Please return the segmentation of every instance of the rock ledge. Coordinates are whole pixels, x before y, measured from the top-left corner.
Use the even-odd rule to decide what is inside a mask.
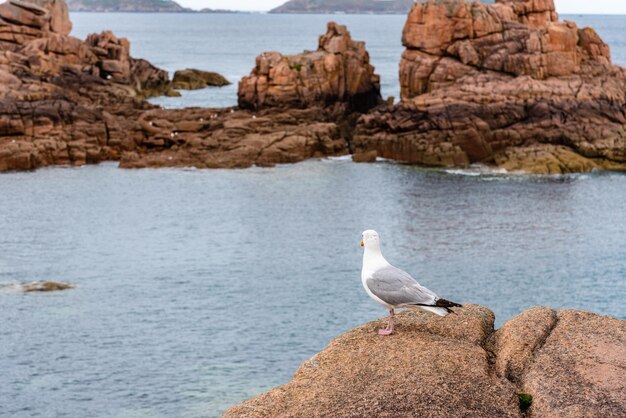
[[[623,397],[626,386],[626,322],[586,312],[566,310],[558,312],[548,308],[533,308],[514,318],[497,331],[493,330],[494,314],[486,308],[470,305],[443,319],[421,311],[404,312],[398,315],[398,334],[387,338],[376,335],[375,330],[381,323],[376,321],[350,331],[338,337],[324,350],[302,365],[291,382],[234,407],[224,417],[358,417],[367,416],[390,417],[409,417],[422,416],[447,418],[453,416],[476,417],[580,417],[584,416],[621,417],[626,415],[626,402]],[[521,412],[518,396],[521,392],[532,395],[534,401],[527,412]]]

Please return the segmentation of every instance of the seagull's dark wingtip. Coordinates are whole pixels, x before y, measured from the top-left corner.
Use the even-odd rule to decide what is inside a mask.
[[[449,301],[441,298],[436,300],[435,306],[438,307],[445,308],[450,312],[449,308],[456,307],[463,307],[463,305]]]

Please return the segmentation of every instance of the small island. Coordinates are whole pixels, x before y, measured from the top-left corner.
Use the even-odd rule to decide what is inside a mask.
[[[99,13],[114,12],[141,13],[246,13],[232,10],[202,8],[201,10],[196,10],[184,7],[172,0],[66,0],[71,12],[95,12]]]
[[[183,7],[177,3],[171,0],[68,0],[67,3],[71,11],[82,12],[171,12],[177,13],[186,12],[191,12],[191,10]]]
[[[270,11],[269,13],[280,14],[385,14],[407,14],[416,0],[290,0],[282,5]],[[483,3],[493,3],[493,0],[484,0]]]
[[[358,14],[365,14],[369,13],[384,14],[406,14],[410,9],[415,0],[392,0],[388,1],[368,0],[291,0],[269,12],[278,14],[285,13],[333,14],[335,13]]]

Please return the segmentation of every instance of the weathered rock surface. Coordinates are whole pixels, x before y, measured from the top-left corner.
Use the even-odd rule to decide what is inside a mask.
[[[623,395],[626,391],[626,322],[579,311],[562,311],[557,314],[557,324],[541,348],[536,352],[534,360],[522,378],[522,390],[533,395],[532,415],[538,417],[626,417],[626,400]]]
[[[320,108],[287,110],[276,113],[270,110],[256,112],[231,109],[197,109],[169,110],[157,109],[144,112],[139,119],[140,131],[136,149],[123,153],[120,167],[129,168],[184,166],[203,168],[244,168],[252,165],[270,166],[280,163],[293,163],[314,157],[349,154],[348,144],[342,136],[342,127],[337,121],[333,113]]]
[[[67,283],[63,283],[47,281],[45,282],[34,282],[21,285],[23,291],[28,293],[31,292],[49,292],[60,291],[74,288],[74,286]]]
[[[388,338],[378,336],[374,331],[381,323],[373,322],[348,332],[337,338],[324,350],[302,365],[291,382],[232,408],[224,417],[358,417],[367,416],[390,417],[449,417],[453,416],[476,417],[494,416],[503,417],[620,417],[626,415],[626,401],[623,397],[626,381],[626,322],[581,311],[554,311],[548,308],[534,308],[511,320],[498,331],[493,330],[494,313],[480,306],[468,306],[442,319],[421,311],[403,312],[397,317],[398,333]],[[527,393],[533,396],[532,408],[523,415],[517,397],[518,393]]]
[[[71,32],[72,26],[69,16],[69,10],[64,0],[10,0],[0,5],[0,48],[4,49],[23,44],[29,40],[35,39],[39,37],[40,32],[50,32],[62,35],[67,35]]]
[[[354,146],[357,153],[376,151],[379,156],[415,163],[437,166],[466,166],[473,163],[486,163],[509,169],[549,174],[608,169],[626,170],[626,78],[624,69],[611,65],[609,48],[591,28],[579,29],[574,22],[559,22],[552,0],[530,1],[498,0],[494,6],[460,0],[431,0],[415,4],[408,17],[403,34],[404,52],[400,67],[402,102],[394,107],[383,107],[363,117],[355,133]]]
[[[350,150],[348,138],[357,118],[352,112],[350,100],[361,91],[361,72],[377,82],[362,43],[353,42],[344,28],[333,25],[320,43],[327,48],[340,48],[336,53],[322,52],[317,54],[337,64],[335,76],[351,75],[352,81],[337,81],[342,95],[338,103],[329,103],[325,106],[267,108],[254,112],[238,109],[193,109],[171,110],[159,109],[143,101],[145,97],[172,93],[172,86],[165,71],[155,68],[148,61],[131,58],[129,41],[108,32],[91,35],[84,41],[53,31],[45,24],[36,30],[24,19],[0,27],[15,33],[26,30],[32,36],[21,38],[10,37],[11,42],[0,43],[0,171],[33,169],[49,165],[80,165],[119,159],[122,167],[192,166],[202,168],[238,168],[253,165],[267,166],[301,161],[313,157],[348,154]],[[202,83],[215,81],[213,75],[194,71],[178,73],[177,81],[192,87],[200,78]],[[63,0],[56,0],[49,7],[59,7]],[[378,98],[378,85],[370,92]],[[45,9],[46,15],[53,15],[52,9]]]
[[[367,111],[381,102],[380,89],[380,79],[369,62],[369,55],[365,48],[364,42],[353,41],[346,27],[330,22],[326,34],[320,36],[318,51],[286,56],[276,52],[266,52],[257,57],[256,66],[250,75],[240,81],[238,95],[240,108],[256,109],[272,107],[285,108],[319,106],[324,106],[338,102],[345,102],[358,111]]]
[[[407,49],[401,61],[402,102],[397,106],[381,104],[379,83],[363,43],[354,41],[345,27],[330,22],[317,51],[288,56],[273,51],[260,55],[251,74],[239,82],[239,109],[203,109],[161,110],[142,100],[147,97],[176,94],[166,72],[143,60],[130,57],[130,42],[109,32],[91,35],[84,41],[68,36],[71,26],[64,0],[12,0],[0,6],[0,171],[33,169],[52,164],[79,165],[119,159],[123,167],[167,166],[242,167],[300,161],[312,157],[353,153],[355,161],[375,161],[377,156],[432,166],[466,166],[473,163],[493,164],[508,170],[553,173],[626,169],[626,70],[610,64],[610,49],[591,28],[579,30],[572,22],[559,23],[552,0],[502,0],[491,6],[457,0],[432,0],[414,5],[402,36]],[[203,73],[188,71],[177,74],[177,86],[195,88],[209,80]]]
[[[252,75],[243,79],[239,85],[240,109],[206,109],[194,108],[178,110],[157,109],[145,111],[139,119],[134,149],[125,150],[121,156],[120,167],[131,168],[174,166],[190,166],[200,168],[244,168],[252,165],[269,166],[281,163],[295,163],[309,158],[349,154],[351,151],[349,137],[359,115],[358,110],[379,103],[380,97],[378,81],[363,43],[353,41],[345,27],[330,23],[326,34],[320,37],[320,48],[317,52],[285,57],[277,53],[260,55]]]
[[[205,71],[194,69],[186,69],[184,70],[175,71],[173,78],[172,83],[174,89],[187,90],[191,90],[202,89],[211,86],[219,87],[232,84],[227,79],[218,73]]]

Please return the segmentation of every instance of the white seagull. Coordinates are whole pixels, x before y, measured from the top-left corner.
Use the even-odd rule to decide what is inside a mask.
[[[381,335],[391,335],[394,331],[394,310],[398,308],[419,308],[443,316],[454,312],[449,308],[456,307],[462,307],[462,305],[443,299],[428,289],[422,286],[409,274],[391,265],[383,256],[381,252],[379,234],[375,231],[370,230],[363,232],[361,244],[364,248],[363,265],[361,278],[364,288],[372,299],[389,309],[389,319],[387,328],[377,331]]]

